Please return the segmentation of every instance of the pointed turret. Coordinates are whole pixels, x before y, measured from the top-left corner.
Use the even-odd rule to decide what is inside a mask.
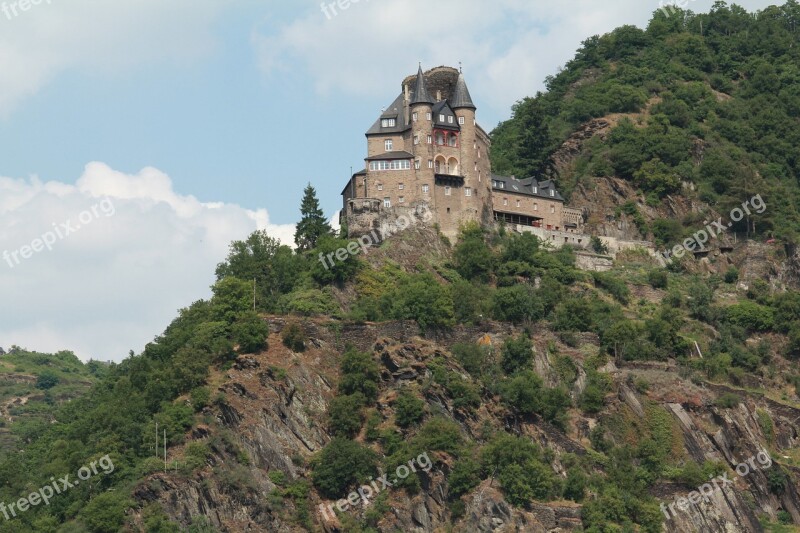
[[[414,88],[414,93],[411,101],[411,105],[422,104],[432,104],[434,103],[427,90],[424,75],[420,64]]]
[[[459,73],[459,74],[453,96],[450,103],[453,110],[466,108],[476,110],[476,107],[473,102],[466,83],[463,73]]]

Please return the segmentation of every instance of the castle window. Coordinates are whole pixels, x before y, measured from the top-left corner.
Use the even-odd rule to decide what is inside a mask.
[[[415,169],[418,170],[420,169],[421,165],[420,159],[416,159],[415,162]]]
[[[550,192],[550,196],[553,197],[554,197],[555,193],[555,191],[551,189]]]
[[[391,139],[386,139],[385,142],[385,151],[388,152],[393,151],[393,140]]]
[[[382,128],[395,127],[396,125],[396,119],[392,118],[388,118],[386,119],[382,119],[381,124]]]
[[[418,119],[418,113],[413,113],[412,118],[412,119],[415,123]]]
[[[411,160],[393,160],[371,161],[370,164],[370,170],[373,171],[398,170],[409,170],[411,167]]]
[[[444,135],[440,132],[436,133],[436,144],[440,146],[443,146],[445,143]]]
[[[429,159],[428,162],[428,168],[431,169],[434,167],[434,163],[433,160]]]
[[[404,196],[400,196],[399,199],[399,203],[404,203],[405,201]]]
[[[533,192],[534,194],[538,194],[538,187],[534,186],[533,188]]]
[[[464,125],[465,123],[465,117],[461,116],[460,116],[458,120],[459,120],[459,125]]]
[[[506,206],[508,205],[508,200],[509,199],[505,198],[503,200],[503,205]]]
[[[414,135],[414,145],[418,145],[419,143],[419,135]]]
[[[432,119],[432,113],[428,112],[426,115],[426,119],[429,121],[433,120]]]
[[[453,124],[454,120],[454,117],[452,116],[448,116],[448,122],[451,124]]]
[[[445,186],[445,196],[451,196],[451,187],[449,186]]]
[[[448,138],[448,145],[451,147],[456,147],[457,145],[457,136],[455,135],[449,135]]]
[[[472,189],[468,187],[466,188],[465,189],[465,196],[467,197],[471,197],[472,195]]]
[[[427,184],[423,184],[422,187],[422,192],[426,194],[430,193],[429,192],[429,185]]]
[[[427,137],[427,144],[432,144],[432,137],[433,136],[429,135]]]
[[[384,200],[384,207],[386,208],[390,208],[391,206],[391,201],[389,197],[385,197]]]
[[[533,205],[533,209],[534,211],[538,211],[538,203],[534,203]]]
[[[444,114],[440,114],[439,117],[439,121],[443,123],[444,123],[446,119]]]
[[[519,208],[520,206],[520,200],[516,200],[516,207]]]
[[[477,171],[478,169],[477,161],[474,166],[474,170]]]
[[[550,211],[551,213],[555,213],[555,208],[553,204],[551,204],[550,207]]]
[[[377,183],[377,189],[378,191],[382,191],[383,189],[383,185],[379,183],[378,185]]]
[[[398,187],[399,189],[400,190],[404,190],[404,184],[402,183],[400,183]]]

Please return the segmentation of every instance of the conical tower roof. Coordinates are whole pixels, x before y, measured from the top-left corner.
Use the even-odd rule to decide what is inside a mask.
[[[411,105],[418,104],[433,104],[434,102],[427,90],[424,75],[420,64],[414,88],[414,93],[411,101]]]
[[[468,89],[466,83],[463,73],[459,73],[454,93],[450,103],[452,109],[467,108],[474,110],[476,109]]]

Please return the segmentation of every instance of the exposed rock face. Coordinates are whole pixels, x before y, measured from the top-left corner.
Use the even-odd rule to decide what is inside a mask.
[[[427,363],[435,356],[445,354],[455,342],[479,340],[497,347],[507,335],[515,333],[514,327],[490,322],[476,327],[459,327],[438,337],[423,339],[414,323],[347,324],[326,320],[306,320],[302,325],[309,339],[306,353],[295,354],[282,345],[278,333],[291,318],[269,318],[272,333],[268,352],[240,357],[225,374],[212,379],[221,395],[205,413],[217,423],[197,427],[186,439],[208,443],[212,453],[206,467],[189,475],[154,473],[133,493],[140,504],[158,501],[172,519],[187,525],[201,515],[222,532],[257,531],[294,532],[312,530],[331,532],[347,531],[337,518],[324,517],[318,506],[332,504],[311,491],[306,504],[272,495],[277,487],[269,475],[280,471],[287,480],[309,479],[308,460],[330,441],[324,415],[338,383],[339,355],[347,342],[373,354],[381,366],[382,382],[376,410],[390,419],[397,391],[415,381],[431,383]],[[681,429],[686,456],[697,462],[720,461],[732,468],[727,475],[736,482],[714,491],[710,497],[664,517],[664,531],[693,532],[740,532],[761,531],[755,511],[774,517],[783,509],[800,524],[800,498],[796,489],[797,469],[783,466],[790,478],[779,496],[770,490],[769,469],[754,469],[745,476],[737,476],[732,469],[765,449],[767,442],[755,412],[758,408],[774,420],[774,438],[769,447],[777,454],[800,445],[800,409],[769,399],[736,391],[746,399],[737,408],[725,409],[714,406],[713,398],[732,389],[716,385],[696,384],[682,379],[670,363],[638,363],[617,367],[612,362],[599,370],[615,378],[616,396],[607,398],[608,411],[625,410],[638,420],[646,416],[647,405],[662,405]],[[449,507],[447,476],[450,466],[446,455],[431,457],[437,466],[421,476],[421,492],[412,495],[402,490],[387,489],[389,510],[377,524],[378,531],[436,532],[450,527],[466,532],[560,532],[581,529],[581,506],[570,502],[533,503],[524,509],[508,504],[495,479],[487,479],[463,498],[464,514],[454,520]],[[435,383],[425,390],[430,409],[459,423],[464,434],[478,440],[487,423],[523,435],[559,456],[566,452],[578,455],[587,454],[587,434],[597,421],[574,413],[567,433],[539,419],[511,417],[495,398],[484,395],[483,403],[474,413],[464,414]],[[536,333],[534,367],[546,382],[552,382],[554,370],[547,356],[547,346],[559,340],[547,331]],[[652,487],[652,494],[668,506],[697,488],[667,483]],[[585,353],[558,343],[559,352],[570,356],[578,365],[578,377],[571,392],[575,398],[587,382],[581,365]],[[646,376],[655,386],[644,395],[627,384],[635,376]],[[596,336],[587,334],[579,339],[581,346],[598,344]],[[556,457],[552,464],[554,472],[565,477],[565,470]],[[347,516],[361,517],[366,510],[358,504]],[[465,374],[456,365],[451,370]]]

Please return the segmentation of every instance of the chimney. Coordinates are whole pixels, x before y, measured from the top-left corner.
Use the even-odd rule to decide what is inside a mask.
[[[442,98],[441,90],[437,90],[437,94],[436,98],[437,102],[439,102],[443,99]]]

